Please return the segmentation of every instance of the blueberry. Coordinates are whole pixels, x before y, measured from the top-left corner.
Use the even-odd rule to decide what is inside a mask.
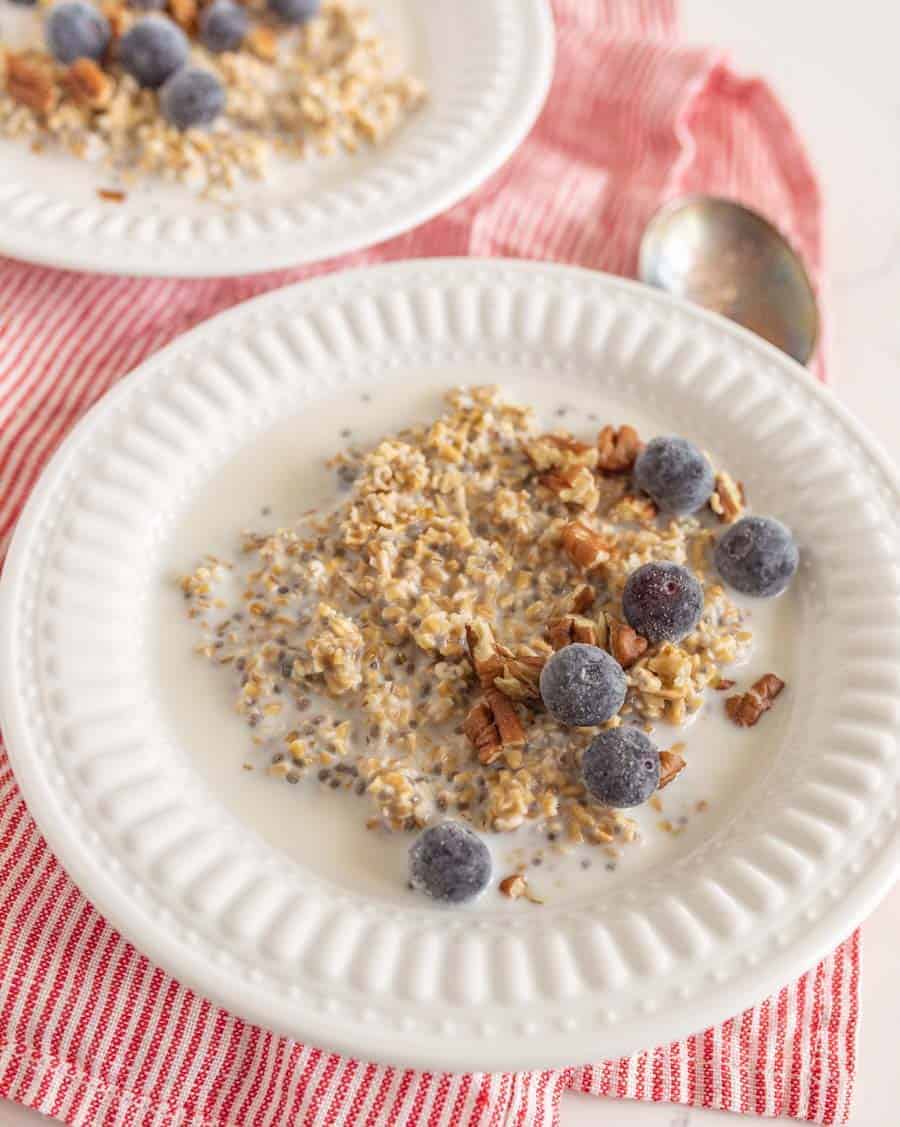
[[[785,590],[798,567],[799,553],[789,529],[774,518],[751,516],[737,521],[722,536],[715,549],[715,564],[722,578],[732,587],[744,594],[761,597],[773,597]]]
[[[60,63],[70,63],[79,58],[98,60],[104,55],[110,41],[110,27],[107,19],[97,8],[83,0],[68,0],[51,8],[45,24],[46,41],[51,54]]]
[[[123,68],[144,87],[158,88],[176,71],[187,62],[190,48],[188,38],[181,29],[166,17],[154,15],[138,20],[122,37],[119,44],[119,58]]]
[[[626,677],[620,665],[607,653],[597,647],[581,643],[574,643],[559,650],[546,661],[540,677],[540,690],[543,703],[556,720],[568,726],[594,726],[604,722],[617,713],[624,703],[627,686]]]
[[[584,785],[592,797],[605,805],[620,808],[637,806],[646,801],[658,787],[660,774],[660,761],[658,749],[642,731],[633,727],[621,727],[599,733],[584,753],[581,766]]]
[[[283,22],[294,24],[305,22],[317,14],[321,6],[321,0],[268,0],[268,6]]]
[[[490,852],[482,840],[469,828],[459,823],[448,821],[426,828],[413,843],[409,852],[409,876],[414,888],[427,894],[437,900],[449,903],[460,903],[470,900],[483,891],[490,881],[492,868]]]
[[[34,6],[37,0],[11,0],[11,2],[20,6]]]
[[[211,72],[197,67],[186,67],[175,74],[166,82],[160,94],[160,106],[164,117],[179,129],[208,125],[221,113],[225,104],[225,92],[221,81]]]
[[[707,502],[714,488],[714,473],[708,460],[694,444],[682,438],[673,436],[662,436],[652,439],[638,456],[634,469],[635,481],[640,488],[650,495],[660,508],[678,514],[694,512]]]
[[[688,569],[670,562],[653,562],[641,566],[630,575],[624,588],[622,600],[624,616],[631,627],[651,642],[678,642],[694,630],[701,617],[704,599],[701,585]]]
[[[167,0],[129,0],[129,6],[135,9],[146,11],[163,10],[167,5]]]
[[[249,20],[246,9],[232,0],[215,0],[201,15],[199,26],[200,39],[204,46],[217,53],[235,50],[240,46],[246,34]]]

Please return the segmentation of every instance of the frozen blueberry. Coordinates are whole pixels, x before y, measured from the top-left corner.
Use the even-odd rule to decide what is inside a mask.
[[[702,587],[689,569],[670,562],[653,562],[641,566],[630,575],[624,588],[622,600],[624,616],[631,627],[651,642],[678,642],[694,630],[700,619],[704,603]]]
[[[622,727],[598,733],[585,752],[582,761],[582,775],[585,787],[593,798],[606,805],[621,808],[637,806],[646,801],[658,787],[660,774],[660,761],[658,749],[642,731],[633,727]]]
[[[627,685],[625,674],[621,667],[609,654],[595,646],[582,643],[574,643],[559,650],[546,661],[540,677],[540,691],[543,703],[556,720],[568,726],[593,726],[603,723],[618,712],[625,700]]]
[[[414,888],[427,894],[437,900],[449,903],[460,903],[470,900],[483,891],[490,881],[492,868],[490,852],[482,840],[469,828],[459,823],[448,821],[426,828],[413,843],[409,852],[409,869],[410,881]]]
[[[246,34],[249,21],[247,11],[242,5],[229,0],[217,0],[204,10],[200,19],[199,28],[201,43],[211,51],[218,53],[235,50],[240,46]]]
[[[143,86],[157,89],[175,72],[187,62],[190,48],[188,38],[178,26],[164,16],[153,15],[137,21],[122,37],[119,44],[119,58],[123,68]]]
[[[46,20],[45,31],[48,48],[58,62],[68,64],[79,58],[98,60],[104,55],[110,40],[110,27],[107,18],[94,6],[81,0],[68,0],[51,8]]]
[[[739,520],[726,531],[715,548],[715,564],[722,578],[732,587],[744,594],[761,597],[770,597],[780,594],[788,585],[798,566],[799,552],[789,529],[774,518],[750,516]]]
[[[287,23],[295,24],[305,22],[317,14],[321,6],[321,0],[268,0],[268,6],[280,19]]]
[[[187,67],[180,70],[167,80],[160,93],[160,108],[166,120],[180,129],[209,125],[220,114],[225,104],[225,92],[221,81],[211,72],[197,67]]]
[[[694,444],[682,438],[673,436],[662,436],[652,439],[638,456],[634,469],[635,481],[640,488],[650,495],[660,508],[679,515],[694,512],[707,502],[714,488],[714,473],[708,460]]]

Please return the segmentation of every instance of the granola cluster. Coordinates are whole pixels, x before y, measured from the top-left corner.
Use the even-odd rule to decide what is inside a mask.
[[[338,0],[327,0],[320,14],[297,29],[280,25],[266,13],[263,0],[247,0],[255,22],[240,48],[220,55],[206,50],[196,39],[192,44],[192,61],[218,75],[227,94],[225,115],[210,129],[179,130],[162,119],[157,91],[143,88],[116,63],[115,43],[143,13],[123,3],[108,2],[102,6],[112,29],[114,42],[108,58],[99,63],[82,58],[67,66],[55,62],[43,47],[0,53],[0,135],[29,140],[35,150],[54,143],[79,158],[96,160],[127,183],[147,173],[187,184],[207,194],[223,194],[243,178],[264,179],[273,151],[297,158],[382,145],[427,97],[423,83],[391,60],[391,51],[365,11]],[[169,0],[168,15],[193,37],[204,0]]]
[[[580,778],[580,758],[597,730],[563,728],[542,707],[538,679],[549,654],[575,640],[607,648],[627,672],[628,692],[622,711],[603,726],[684,724],[703,707],[707,689],[725,687],[722,668],[742,657],[752,639],[741,614],[711,572],[707,554],[714,535],[699,516],[661,519],[649,499],[635,491],[630,471],[641,443],[632,428],[604,428],[595,442],[538,432],[532,410],[505,402],[494,387],[451,391],[441,417],[386,439],[370,451],[343,451],[331,461],[344,497],[329,511],[310,511],[295,527],[244,535],[240,560],[233,565],[211,557],[181,582],[189,613],[205,632],[201,653],[233,671],[239,710],[267,769],[293,783],[311,774],[327,785],[365,794],[375,808],[372,823],[398,830],[419,828],[447,812],[485,830],[507,833],[528,823],[551,841],[615,846],[637,835],[632,820],[589,799]],[[621,593],[630,572],[653,559],[689,565],[704,589],[705,605],[699,627],[679,644],[651,644],[622,621]],[[662,753],[662,787],[686,767],[683,741]]]

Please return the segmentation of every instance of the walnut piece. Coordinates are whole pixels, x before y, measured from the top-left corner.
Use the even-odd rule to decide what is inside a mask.
[[[635,429],[627,425],[617,428],[608,425],[603,427],[598,436],[598,456],[597,467],[605,473],[618,474],[631,470],[642,447],[638,434]]]
[[[128,23],[128,18],[125,5],[117,3],[107,3],[100,6],[109,23],[112,43],[116,43],[121,37],[127,29]]]
[[[609,559],[609,550],[612,545],[602,536],[579,521],[572,521],[564,527],[561,537],[563,547],[571,560],[586,571],[590,571]]]
[[[743,484],[735,481],[728,473],[723,471],[716,474],[714,490],[709,499],[709,506],[721,522],[731,524],[738,520],[744,511],[745,503],[745,494]]]
[[[511,899],[525,898],[530,902],[539,905],[543,904],[543,900],[538,897],[530,890],[526,877],[521,873],[516,873],[503,878],[498,885],[498,891],[503,895]]]
[[[572,643],[583,643],[591,645],[597,645],[597,631],[596,624],[590,619],[577,615],[567,615],[549,622],[547,628],[547,640],[554,650],[558,650]]]
[[[476,750],[479,761],[485,765],[493,763],[507,752],[517,753],[525,743],[525,733],[514,707],[502,693],[493,688],[486,691],[484,697],[470,710],[463,724],[463,732]],[[512,760],[521,759],[520,755],[512,754]],[[510,756],[506,760],[513,766]]]
[[[769,710],[786,685],[779,677],[772,673],[767,673],[752,685],[746,693],[729,697],[725,705],[729,718],[740,727],[753,727],[765,712]]]
[[[110,79],[92,59],[80,58],[75,60],[67,70],[64,77],[64,82],[69,92],[75,101],[92,109],[101,109],[109,103],[112,95],[113,85]]]
[[[670,749],[660,751],[660,777],[658,789],[663,789],[677,777],[686,765],[686,761],[681,753],[684,744],[676,744]]]
[[[637,661],[645,652],[649,645],[648,640],[639,634],[626,624],[610,617],[608,621],[609,631],[609,646],[611,654],[623,669],[627,669]]]
[[[8,52],[6,56],[6,89],[10,96],[15,100],[42,114],[48,114],[56,105],[57,92],[50,69],[35,60],[22,55]]]

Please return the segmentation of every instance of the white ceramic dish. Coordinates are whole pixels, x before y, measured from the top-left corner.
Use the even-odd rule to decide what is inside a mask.
[[[897,476],[871,440],[801,368],[743,330],[636,285],[569,268],[459,260],[412,263],[332,277],[272,294],[217,318],[161,352],[107,396],[70,437],[43,476],[17,529],[2,583],[1,714],[17,778],[48,841],[89,898],[151,958],[228,1009],[279,1031],[357,1055],[433,1069],[508,1070],[600,1059],[685,1034],[730,1015],[807,969],[867,913],[897,875],[900,858],[896,732],[900,711],[900,619]],[[403,888],[403,841],[376,849],[354,799],[240,772],[246,731],[228,711],[225,680],[188,650],[195,640],[170,577],[206,548],[227,548],[239,527],[293,515],[324,487],[312,466],[342,443],[335,428],[349,425],[362,440],[433,406],[439,386],[497,381],[522,398],[566,407],[572,428],[592,426],[585,414],[689,434],[744,480],[756,507],[787,520],[799,539],[804,563],[787,600],[756,612],[761,648],[747,674],[777,666],[790,687],[774,711],[749,733],[701,719],[689,733],[689,769],[664,797],[671,817],[707,797],[711,808],[678,838],[652,833],[612,874],[601,865],[547,887],[542,908],[488,894],[468,910],[444,911]]]
[[[26,143],[0,139],[0,253],[59,267],[134,275],[175,276],[239,275],[312,262],[369,246],[410,229],[445,210],[476,188],[508,158],[530,129],[544,101],[552,75],[554,31],[547,0],[457,0],[449,5],[433,0],[374,0],[371,10],[410,68],[428,82],[431,101],[383,148],[319,161],[275,161],[270,179],[241,186],[228,207],[199,199],[188,189],[149,180],[129,189],[124,203],[105,202],[97,196],[98,188],[113,186],[110,176],[94,165],[61,154],[31,153]],[[0,42],[30,42],[35,32],[33,11],[5,4],[0,15]]]

